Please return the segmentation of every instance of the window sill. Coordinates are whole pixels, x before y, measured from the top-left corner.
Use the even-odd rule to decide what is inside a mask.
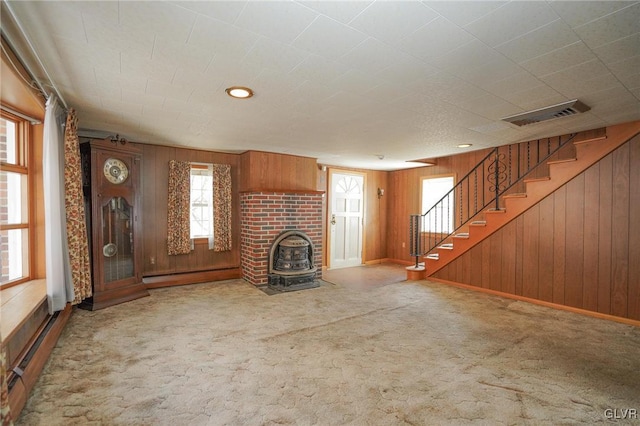
[[[39,279],[25,282],[0,291],[0,334],[3,340],[9,340],[14,334],[31,316],[43,302],[46,303],[46,279]]]

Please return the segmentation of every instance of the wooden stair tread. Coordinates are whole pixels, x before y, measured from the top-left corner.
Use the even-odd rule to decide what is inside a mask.
[[[486,214],[504,214],[506,211],[506,209],[502,208],[500,209],[490,209],[485,211]]]
[[[569,159],[564,159],[552,160],[547,162],[548,165],[557,164],[559,164],[573,162],[577,161],[577,158],[567,158]]]
[[[607,136],[605,135],[603,136],[595,137],[582,140],[574,141],[573,143],[574,145],[578,145],[592,142],[599,141],[607,139]]]
[[[507,194],[502,196],[502,198],[526,198],[528,194],[524,193],[513,193],[511,194]]]
[[[467,232],[464,232],[456,234],[452,237],[455,238],[468,239],[469,237],[469,233]]]
[[[486,221],[474,221],[470,223],[470,226],[486,226]]]
[[[425,258],[428,259],[435,260],[439,260],[439,254],[437,253],[433,253],[426,255]]]
[[[529,178],[522,180],[526,183],[535,182],[548,181],[552,178],[549,176],[544,176],[546,177],[530,178]]]
[[[446,244],[442,244],[436,248],[439,248],[437,249],[453,250],[453,244],[451,243],[444,243]]]

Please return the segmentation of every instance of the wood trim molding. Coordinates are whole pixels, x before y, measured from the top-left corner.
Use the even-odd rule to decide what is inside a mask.
[[[502,292],[495,290],[460,283],[432,277],[428,277],[426,280],[465,289],[500,297],[526,302],[555,309],[562,310],[592,317],[621,323],[637,327],[640,327],[640,321],[601,313],[549,302],[539,300],[517,295]]]
[[[236,279],[241,278],[241,273],[239,267],[225,269],[187,273],[156,276],[144,277],[143,282],[146,286],[147,289],[159,288],[171,286],[201,283],[212,281],[220,281],[228,279]]]
[[[324,194],[326,191],[318,190],[294,189],[262,189],[259,188],[255,189],[249,189],[240,191],[241,194],[248,193],[275,193],[296,194],[307,194],[311,195]]]

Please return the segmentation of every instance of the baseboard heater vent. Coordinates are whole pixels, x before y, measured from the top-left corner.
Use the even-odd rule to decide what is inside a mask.
[[[61,312],[55,312],[47,321],[45,326],[39,334],[35,341],[30,347],[17,366],[11,371],[8,383],[8,390],[11,390],[22,375],[45,338],[50,330],[53,326],[60,313]]]
[[[555,105],[507,117],[500,119],[503,121],[509,122],[518,126],[523,126],[549,120],[573,115],[586,112],[590,110],[590,107],[576,99],[571,101],[562,103]]]

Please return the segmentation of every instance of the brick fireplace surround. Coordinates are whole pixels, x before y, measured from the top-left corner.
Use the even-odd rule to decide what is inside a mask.
[[[323,192],[317,191],[258,191],[260,192],[241,192],[241,268],[243,278],[257,286],[267,284],[268,263],[269,251],[273,242],[281,232],[292,230],[298,230],[306,233],[313,243],[314,264],[318,267],[316,278],[320,279],[322,274],[322,212]]]

